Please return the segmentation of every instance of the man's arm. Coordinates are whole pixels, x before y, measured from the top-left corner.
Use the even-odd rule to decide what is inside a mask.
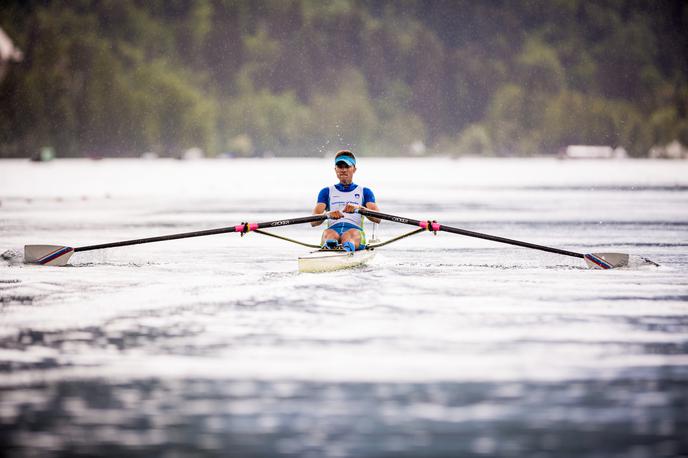
[[[376,201],[375,197],[371,189],[365,187],[363,190],[364,202],[364,207],[373,211],[379,211]],[[374,223],[378,224],[382,221],[378,218],[368,216],[366,217]]]
[[[348,202],[342,212],[349,213],[353,213],[359,206]],[[365,208],[375,211],[379,211],[378,205],[374,202],[368,202],[365,204]],[[365,217],[377,224],[381,223],[381,219],[369,216]]]
[[[365,208],[369,209],[373,211],[379,212],[379,208],[375,202],[367,202],[365,206]],[[365,216],[374,223],[379,224],[381,221],[381,219],[369,216]]]
[[[326,208],[326,204],[324,203],[317,203],[313,211],[313,215],[318,215],[324,213]],[[324,222],[322,221],[313,221],[315,222],[311,222],[312,227],[315,227],[320,225]]]
[[[374,193],[368,188],[363,188],[363,207],[367,209],[374,211],[380,211],[376,203]],[[343,212],[354,212],[358,206],[351,204],[347,204]],[[381,219],[373,217],[365,216],[374,223],[379,224],[381,221]]]
[[[326,209],[326,204],[322,203],[318,203],[314,209],[313,213],[314,215],[323,214]],[[338,210],[328,212],[328,217],[331,219],[339,219],[343,217],[342,213]],[[314,227],[321,225],[324,221],[315,221],[310,223]]]

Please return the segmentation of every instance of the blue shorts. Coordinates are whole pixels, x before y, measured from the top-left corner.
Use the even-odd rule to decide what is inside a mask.
[[[361,242],[358,249],[359,250],[365,249],[365,245],[366,241],[365,234],[361,228],[355,225],[348,223],[336,223],[327,229],[333,230],[340,236],[351,229],[355,229],[361,232]]]

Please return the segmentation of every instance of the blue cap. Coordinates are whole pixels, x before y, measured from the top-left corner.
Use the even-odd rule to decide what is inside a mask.
[[[356,159],[352,157],[347,155],[343,155],[338,157],[335,159],[335,165],[341,162],[343,162],[352,167],[356,166]]]

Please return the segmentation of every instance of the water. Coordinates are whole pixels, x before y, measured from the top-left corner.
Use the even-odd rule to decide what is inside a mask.
[[[582,260],[443,233],[417,235],[381,249],[369,266],[337,273],[297,274],[296,258],[304,248],[255,234],[230,234],[74,254],[68,268],[21,265],[16,259],[0,261],[0,441],[7,456],[241,456],[372,457],[426,456],[633,457],[683,456],[688,453],[688,177],[688,163],[661,161],[610,161],[391,159],[362,159],[355,180],[373,188],[382,211],[580,252],[620,251],[647,257],[662,265],[599,272],[587,269]],[[60,161],[46,164],[0,161],[0,252],[32,243],[85,245],[308,215],[320,188],[333,182],[332,164],[324,160],[277,159],[221,161]],[[319,228],[280,227],[279,234],[317,243]],[[384,222],[376,233],[383,240],[413,228]]]

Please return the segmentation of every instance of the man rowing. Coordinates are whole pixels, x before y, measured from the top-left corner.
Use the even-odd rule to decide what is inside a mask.
[[[379,211],[373,192],[369,189],[353,183],[353,177],[356,171],[356,159],[353,153],[347,150],[341,150],[335,156],[335,170],[339,183],[322,189],[319,194],[313,214],[322,214],[327,211],[328,221],[328,228],[323,231],[321,242],[323,249],[343,249],[347,251],[354,251],[364,249],[366,243],[363,222],[363,216],[353,212],[361,206],[375,211]],[[314,226],[321,225],[322,221],[310,223]],[[376,218],[368,218],[375,223],[381,222]]]

